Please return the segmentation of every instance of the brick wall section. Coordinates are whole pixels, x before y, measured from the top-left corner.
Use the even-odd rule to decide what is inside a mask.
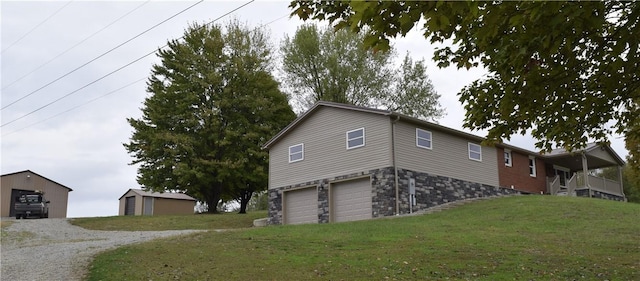
[[[536,178],[529,175],[529,155],[519,153],[515,151],[511,151],[512,157],[512,166],[510,167],[506,166],[504,162],[504,148],[497,148],[498,158],[498,165],[499,183],[501,187],[506,187],[510,188],[513,184],[514,189],[526,192],[533,193],[547,192],[546,181],[546,172],[545,163],[538,157],[536,157]]]

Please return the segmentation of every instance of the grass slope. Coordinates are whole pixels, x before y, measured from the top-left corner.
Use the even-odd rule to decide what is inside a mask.
[[[428,215],[333,224],[279,226],[218,233],[214,232],[201,233],[178,239],[167,239],[123,247],[98,255],[90,269],[89,280],[384,280],[583,280],[640,280],[640,205],[585,198],[542,196],[521,196],[476,202],[442,212]]]
[[[96,230],[123,231],[148,231],[171,230],[200,229],[232,229],[253,227],[253,220],[266,217],[267,215],[266,211],[258,211],[245,214],[229,213],[217,214],[183,215],[149,216],[121,216],[86,218],[79,218],[71,219],[70,223],[87,229]]]

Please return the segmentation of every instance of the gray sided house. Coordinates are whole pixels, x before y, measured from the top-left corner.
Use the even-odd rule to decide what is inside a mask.
[[[271,139],[263,147],[269,150],[269,224],[323,223],[358,220],[409,213],[449,202],[465,199],[519,193],[513,189],[499,187],[498,155],[497,148],[479,145],[483,138],[400,114],[388,111],[327,102],[319,102]]]
[[[494,147],[480,145],[484,138],[394,112],[328,102],[318,102],[271,139],[262,147],[269,150],[269,224],[325,223],[357,220],[411,213],[445,203],[472,198],[528,193],[593,197],[626,201],[620,182],[594,177],[591,171],[606,167],[621,167],[625,162],[607,145],[589,144],[585,149],[572,152],[557,150],[545,155],[506,144],[499,144]]]

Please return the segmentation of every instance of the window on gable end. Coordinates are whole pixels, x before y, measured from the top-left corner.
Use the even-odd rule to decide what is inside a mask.
[[[346,132],[346,147],[347,149],[351,149],[361,147],[365,145],[365,132],[364,128],[358,128],[360,129],[353,130]]]
[[[300,161],[304,160],[304,144],[300,144],[294,145],[289,147],[289,163],[297,162]]]
[[[432,132],[428,131],[422,129],[416,128],[416,146],[419,147],[427,149],[432,149]]]

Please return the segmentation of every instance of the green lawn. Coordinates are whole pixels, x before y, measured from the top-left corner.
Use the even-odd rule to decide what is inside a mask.
[[[436,280],[640,280],[640,205],[595,199],[547,196],[522,196],[476,202],[438,213],[427,215],[346,223],[266,227],[226,232],[210,232],[122,247],[99,255],[92,264],[87,280]]]
[[[181,215],[151,216],[121,216],[71,219],[69,223],[88,229],[97,230],[147,231],[168,230],[201,229],[232,229],[253,227],[253,220],[267,216],[266,210],[244,214],[231,213],[215,214]]]

